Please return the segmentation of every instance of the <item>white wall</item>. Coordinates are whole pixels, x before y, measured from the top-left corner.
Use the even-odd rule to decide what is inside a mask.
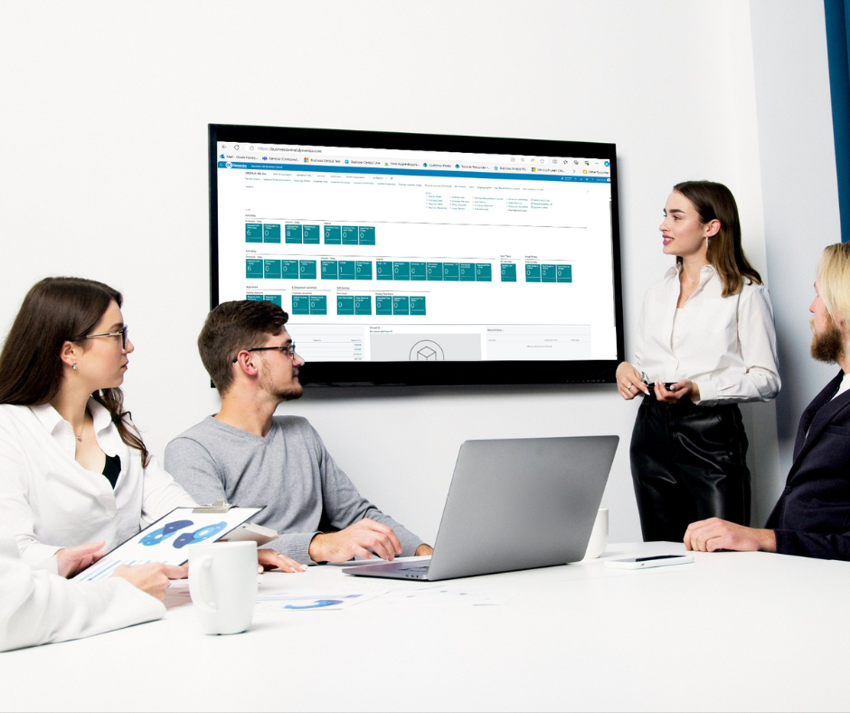
[[[794,0],[755,0],[752,4],[752,38],[765,223],[768,249],[767,262],[773,287],[771,291],[775,311],[783,387],[776,404],[781,477],[764,482],[757,497],[759,510],[766,515],[785,483],[784,476],[790,468],[797,425],[803,409],[837,372],[837,366],[815,363],[808,354],[811,337],[808,307],[813,299],[817,261],[824,246],[841,240],[823,10],[821,2],[798,2]]]
[[[760,143],[770,121],[756,104],[778,98],[795,105],[798,87],[756,86],[763,78],[750,34],[750,5],[732,0],[671,0],[399,2],[168,2],[31,2],[5,0],[0,9],[0,240],[0,330],[5,330],[30,284],[48,274],[75,274],[104,280],[125,292],[125,315],[137,347],[125,385],[128,403],[152,450],[159,455],[170,438],[218,407],[193,344],[208,307],[206,125],[210,122],[451,133],[617,142],[620,164],[626,343],[629,351],[643,291],[670,265],[661,253],[657,230],[663,204],[673,182],[702,177],[726,183],[738,197],[745,228],[745,248],[769,282],[777,256],[763,238],[768,204],[773,221],[797,208],[777,192],[783,179],[770,158],[778,142]],[[640,537],[628,466],[628,442],[637,405],[622,403],[612,386],[314,390],[284,409],[311,418],[334,455],[369,498],[430,540],[434,538],[459,442],[476,437],[618,434],[622,440],[603,503],[611,509],[611,539],[632,541]],[[778,26],[791,40],[781,45],[821,120],[824,67],[818,54],[823,12],[819,2],[801,4],[791,15],[758,1],[753,21]],[[747,407],[756,480],[771,484],[777,459],[774,406]],[[817,185],[828,184],[828,150],[816,155]],[[770,53],[770,38],[753,28],[757,52]]]

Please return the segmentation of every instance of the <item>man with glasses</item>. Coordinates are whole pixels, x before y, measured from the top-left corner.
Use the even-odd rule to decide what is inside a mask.
[[[165,451],[165,469],[199,502],[213,502],[224,497],[231,503],[268,506],[253,521],[284,534],[267,545],[299,562],[343,562],[355,557],[392,559],[396,556],[431,554],[431,547],[362,497],[345,473],[337,466],[312,426],[303,417],[274,415],[278,404],[301,397],[303,390],[297,375],[303,363],[285,327],[289,315],[272,302],[243,300],[222,303],[209,314],[198,340],[202,361],[222,399],[221,409],[170,442]]]

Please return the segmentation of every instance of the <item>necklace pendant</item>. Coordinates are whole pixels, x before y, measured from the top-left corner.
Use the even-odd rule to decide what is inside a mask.
[[[82,440],[82,435],[76,435],[76,439],[81,442]]]

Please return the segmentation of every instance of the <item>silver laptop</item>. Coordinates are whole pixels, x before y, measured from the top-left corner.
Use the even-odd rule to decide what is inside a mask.
[[[590,436],[466,441],[461,446],[431,559],[349,567],[342,571],[352,575],[427,581],[433,581],[569,563],[583,559],[619,440],[619,436]]]

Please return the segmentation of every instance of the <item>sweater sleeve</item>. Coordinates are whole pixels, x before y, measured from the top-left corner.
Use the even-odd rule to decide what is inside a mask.
[[[151,457],[150,461],[144,470],[144,491],[142,509],[142,521],[149,524],[155,521],[177,507],[194,507],[198,502],[179,484],[174,479],[171,474],[159,466],[155,458]]]
[[[423,541],[391,517],[385,514],[369,501],[362,497],[352,482],[343,470],[339,468],[325,447],[318,433],[310,427],[317,446],[322,478],[322,490],[325,513],[332,527],[341,530],[366,517],[388,526],[395,532],[403,549],[402,556],[412,556]]]
[[[74,582],[44,571],[36,571],[20,559],[13,542],[4,537],[3,545],[0,549],[0,650],[7,650],[85,637],[161,618],[166,612],[164,605],[155,598],[138,589],[124,579],[113,577],[94,582]]]
[[[223,478],[212,454],[199,442],[191,438],[181,436],[174,439],[166,446],[164,461],[165,469],[196,503],[209,504],[221,499],[227,499]]]

